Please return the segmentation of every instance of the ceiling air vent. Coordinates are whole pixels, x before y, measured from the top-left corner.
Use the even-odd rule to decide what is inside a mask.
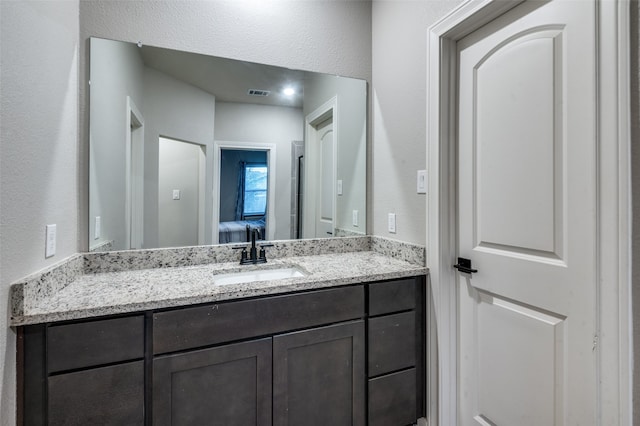
[[[253,89],[249,89],[248,91],[248,95],[254,96],[258,96],[262,97],[269,96],[270,92],[270,91],[265,90]]]

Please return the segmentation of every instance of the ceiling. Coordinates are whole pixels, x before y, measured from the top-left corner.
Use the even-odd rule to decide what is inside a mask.
[[[199,88],[215,96],[218,101],[249,103],[284,106],[302,108],[303,92],[305,72],[296,70],[223,58],[148,46],[141,46],[141,55],[145,65]],[[252,96],[247,93],[250,89],[266,90],[272,92],[267,96]],[[285,87],[293,87],[296,93],[291,96],[285,96],[282,92]]]

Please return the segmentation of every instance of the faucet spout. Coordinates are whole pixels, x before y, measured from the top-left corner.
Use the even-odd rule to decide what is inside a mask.
[[[259,253],[256,244],[256,239],[260,240],[262,237],[260,229],[256,228],[251,228],[251,231],[247,226],[248,234],[250,233],[251,246],[249,248],[248,256],[241,257],[240,264],[253,264],[264,263],[267,261],[265,252],[264,248],[273,246],[273,244],[261,244]],[[246,254],[246,249],[242,251]]]

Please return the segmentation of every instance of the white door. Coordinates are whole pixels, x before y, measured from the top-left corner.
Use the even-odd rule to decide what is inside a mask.
[[[317,126],[318,150],[318,154],[317,180],[318,184],[316,208],[316,237],[332,237],[334,228],[333,221],[335,196],[334,189],[335,185],[334,170],[334,140],[333,121],[330,119]]]
[[[526,2],[459,41],[458,158],[458,256],[471,260],[478,273],[458,273],[459,297],[459,417],[461,425],[591,425],[596,423],[596,353],[595,349],[596,257],[596,226],[595,3],[590,0],[556,0],[548,2]]]

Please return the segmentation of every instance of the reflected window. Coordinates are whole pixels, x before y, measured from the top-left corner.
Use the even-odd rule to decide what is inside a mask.
[[[246,164],[244,172],[244,178],[243,215],[245,218],[255,216],[263,216],[266,212],[267,190],[267,181],[268,169],[266,164]]]

